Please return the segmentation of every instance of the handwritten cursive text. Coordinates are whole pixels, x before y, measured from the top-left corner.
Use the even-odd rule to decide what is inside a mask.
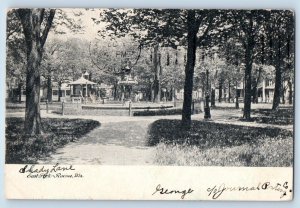
[[[190,188],[186,190],[170,190],[163,188],[159,183],[156,187],[156,189],[154,193],[151,195],[157,194],[155,193],[163,194],[161,195],[166,194],[181,194],[181,199],[184,199],[187,194],[191,194],[194,190]]]

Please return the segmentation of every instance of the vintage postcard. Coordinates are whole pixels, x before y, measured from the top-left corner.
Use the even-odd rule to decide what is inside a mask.
[[[6,124],[5,189],[7,199],[100,199],[145,200],[236,200],[287,201],[293,198],[295,61],[295,12],[290,10],[158,9],[87,9],[13,8],[7,10],[6,63]]]

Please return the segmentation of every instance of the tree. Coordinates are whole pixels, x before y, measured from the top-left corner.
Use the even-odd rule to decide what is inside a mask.
[[[113,40],[107,38],[102,40],[96,39],[90,42],[88,52],[89,50],[89,61],[93,66],[95,70],[93,72],[95,81],[112,85],[114,85],[114,99],[119,99],[118,92],[118,82],[124,74],[123,75],[123,71],[126,67],[130,67],[135,69],[135,71],[131,70],[131,75],[136,76],[136,70],[138,68],[144,65],[145,58],[141,56],[142,51],[138,44],[129,37],[118,37]]]
[[[40,98],[40,68],[39,68],[42,58],[44,45],[51,27],[55,13],[54,8],[47,11],[44,9],[16,9],[17,13],[19,16],[22,26],[26,44],[27,63],[26,66],[26,99],[25,122],[25,133],[31,135],[41,134],[42,130],[41,128],[40,105],[39,106]]]
[[[228,67],[226,66],[225,59],[221,57],[222,53],[218,53],[212,48],[211,48],[204,50],[204,48],[201,50],[197,50],[200,52],[197,54],[200,58],[196,62],[195,77],[194,90],[201,88],[203,93],[204,92],[205,92],[209,89],[211,89],[211,107],[215,107],[215,89],[220,85],[219,81],[221,80],[225,80],[226,78],[227,69]],[[209,73],[208,76],[208,85],[210,86],[207,86],[207,72]]]
[[[25,134],[33,135],[42,134],[40,111],[40,94],[41,72],[40,66],[44,52],[44,48],[50,29],[54,26],[54,31],[61,34],[65,32],[59,29],[63,24],[65,28],[71,28],[71,31],[78,31],[81,27],[72,23],[72,19],[67,17],[62,10],[39,8],[37,9],[16,9],[12,10],[16,15],[22,28],[21,30],[15,30],[15,32],[22,32],[22,36],[26,50],[26,103],[24,129]],[[56,21],[54,21],[54,16],[57,16]],[[74,13],[75,17],[79,15]],[[13,24],[17,26],[19,24]]]
[[[283,80],[284,66],[286,67],[288,72],[293,71],[291,67],[293,64],[293,59],[291,59],[293,52],[291,45],[293,41],[294,37],[294,13],[289,10],[277,10],[268,12],[268,19],[270,23],[266,26],[268,41],[269,39],[269,45],[270,51],[272,55],[272,59],[271,63],[275,68],[275,83],[274,96],[273,101],[272,110],[277,110],[279,106],[280,102],[280,98],[283,93],[283,85],[282,87]]]
[[[231,97],[235,97],[235,105],[238,110],[239,106],[239,102],[238,97],[239,93],[238,89],[238,85],[241,81],[243,79],[241,70],[242,66],[243,54],[244,52],[238,39],[236,36],[234,31],[231,31],[235,28],[230,28],[230,30],[225,33],[224,38],[224,39],[220,41],[221,43],[220,44],[218,53],[220,57],[224,60],[223,66],[220,66],[221,70],[218,74],[219,76],[219,80],[224,83],[224,88],[227,80],[228,92],[229,95],[228,98],[229,103]],[[232,90],[234,86],[235,88],[235,95],[233,96]],[[230,31],[230,35],[226,35],[229,33]]]
[[[18,18],[16,14],[13,10],[7,11],[7,29],[6,44],[7,50],[6,67],[6,71],[7,77],[6,75],[8,86],[10,87],[9,94],[9,98],[15,99],[16,96],[14,87],[16,86],[12,86],[12,83],[17,84],[17,88],[18,101],[21,102],[22,88],[25,81],[25,74],[26,52],[25,43],[22,34],[22,27]]]
[[[142,48],[147,50],[151,48],[152,50],[152,55],[153,81],[154,101],[159,102],[161,98],[161,77],[163,69],[160,64],[160,47],[171,47],[175,48],[178,46],[175,44],[180,42],[186,32],[186,24],[182,22],[187,21],[182,16],[185,12],[184,10],[174,9],[131,9],[127,10],[119,9],[110,9],[102,11],[101,15],[102,17],[100,20],[94,19],[96,23],[104,22],[107,24],[104,30],[100,31],[100,35],[107,35],[112,37],[131,36],[139,43]]]
[[[89,70],[89,74],[94,72],[93,68],[94,68],[90,62],[88,54],[88,46],[89,42],[84,40],[80,40],[73,38],[66,40],[61,40],[56,38],[48,41],[46,45],[44,57],[41,65],[43,77],[47,80],[47,97],[49,102],[51,102],[52,90],[52,82],[56,82],[58,87],[58,101],[62,101],[60,99],[62,95],[61,87],[62,83],[68,80],[74,80],[80,77],[85,71]]]
[[[192,100],[193,80],[195,61],[195,53],[196,47],[201,45],[204,40],[205,42],[209,31],[216,22],[214,17],[217,16],[218,11],[214,10],[190,10],[168,9],[161,10],[155,9],[117,10],[119,9],[113,10],[105,10],[102,20],[108,23],[104,32],[112,31],[112,34],[119,36],[122,35],[129,34],[136,38],[143,46],[153,47],[153,66],[155,73],[155,92],[157,92],[156,97],[159,97],[160,87],[160,74],[159,59],[157,51],[158,46],[164,47],[168,46],[176,48],[178,44],[187,46],[187,54],[185,71],[184,100],[182,118],[183,126],[190,126],[191,120],[191,108]],[[95,20],[98,24],[101,20]],[[197,34],[199,30],[201,32]]]
[[[62,46],[60,41],[56,39],[53,39],[55,40],[49,42],[47,45],[43,59],[41,63],[41,68],[42,72],[41,74],[47,81],[47,100],[48,102],[52,102],[52,84],[53,74],[55,74],[55,70],[59,69],[59,68],[56,63],[60,60],[56,54],[60,49],[61,47]]]
[[[263,70],[264,66],[266,62],[266,43],[265,32],[264,28],[262,28],[257,41],[257,49],[256,56],[254,62],[256,62],[256,69],[254,66],[254,75],[252,81],[252,96],[253,94],[252,102],[254,103],[258,103],[258,85],[261,81],[263,77],[262,78]]]
[[[251,108],[252,86],[252,66],[254,59],[255,55],[254,51],[256,44],[256,40],[262,27],[262,24],[264,20],[264,10],[232,10],[233,17],[232,18],[236,27],[238,28],[236,31],[244,49],[245,77],[244,75],[245,85],[245,92],[244,103],[243,118],[246,120],[250,120],[251,116]]]
[[[184,70],[182,70],[184,67],[185,63],[182,61],[178,61],[178,50],[170,47],[165,47],[167,48],[161,48],[161,67],[163,68],[163,72],[161,76],[161,83],[162,87],[166,89],[167,100],[172,101],[176,100],[175,95],[175,91],[178,89],[182,89],[184,84]]]
[[[295,50],[294,46],[295,42],[295,36],[293,31],[291,34],[289,32],[287,38],[286,53],[286,58],[284,62],[285,63],[284,78],[284,79],[282,80],[287,81],[287,87],[286,85],[288,92],[288,102],[289,104],[293,104],[293,87],[295,72],[294,73],[295,61]],[[294,27],[295,26],[292,26],[293,28],[290,28],[289,31],[291,30],[294,31]],[[292,22],[293,24],[294,24],[293,21]]]

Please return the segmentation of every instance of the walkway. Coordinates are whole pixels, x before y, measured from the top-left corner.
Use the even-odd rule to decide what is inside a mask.
[[[147,133],[148,126],[152,121],[123,121],[105,122],[101,121],[101,126],[95,129],[79,140],[75,142],[70,143],[64,147],[59,149],[49,158],[39,161],[39,163],[55,164],[56,163],[79,164],[88,164],[117,165],[142,165],[151,164],[154,157],[154,147],[146,147]]]
[[[67,118],[93,119],[100,122],[101,126],[95,129],[76,142],[70,143],[63,147],[58,149],[54,154],[47,158],[42,159],[37,163],[46,164],[53,164],[57,163],[70,164],[83,164],[90,165],[94,164],[109,165],[151,165],[155,156],[155,147],[151,147],[147,146],[147,132],[150,124],[159,119],[180,119],[181,115],[169,116],[145,117],[109,116],[80,116],[76,115],[72,116],[68,115],[62,117]],[[211,122],[226,123],[240,125],[266,127],[270,126],[274,127],[276,125],[260,124],[253,122],[242,122],[238,120],[242,115],[242,111],[233,109],[231,110],[211,110],[212,118]],[[57,117],[62,118],[61,115],[53,114],[47,114],[42,110],[42,117]],[[203,120],[203,114],[193,115],[191,119],[199,120]],[[7,113],[7,116],[24,116],[24,113],[20,112],[14,113]],[[292,130],[293,126],[289,125],[290,126],[276,126],[277,127]]]
[[[87,119],[93,119],[100,122],[101,126],[95,129],[76,142],[69,143],[64,147],[59,149],[49,157],[37,162],[41,164],[50,164],[61,163],[65,164],[108,165],[151,165],[155,155],[155,147],[151,147],[147,146],[147,132],[150,124],[156,120],[167,117],[142,117],[112,116],[100,116],[96,117],[88,116],[80,116],[80,118]],[[51,114],[45,114],[44,112],[43,117],[60,117],[62,116]],[[167,118],[180,119],[180,116],[170,116]],[[66,118],[78,118],[78,116],[63,116]]]

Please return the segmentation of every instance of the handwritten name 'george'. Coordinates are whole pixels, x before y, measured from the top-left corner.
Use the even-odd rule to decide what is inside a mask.
[[[191,194],[194,190],[190,188],[186,190],[169,190],[165,188],[162,187],[161,184],[158,184],[156,187],[155,193],[154,191],[152,195],[156,195],[154,194],[158,193],[162,195],[167,194],[165,195],[172,194],[181,194],[181,199],[184,199],[187,194]]]

